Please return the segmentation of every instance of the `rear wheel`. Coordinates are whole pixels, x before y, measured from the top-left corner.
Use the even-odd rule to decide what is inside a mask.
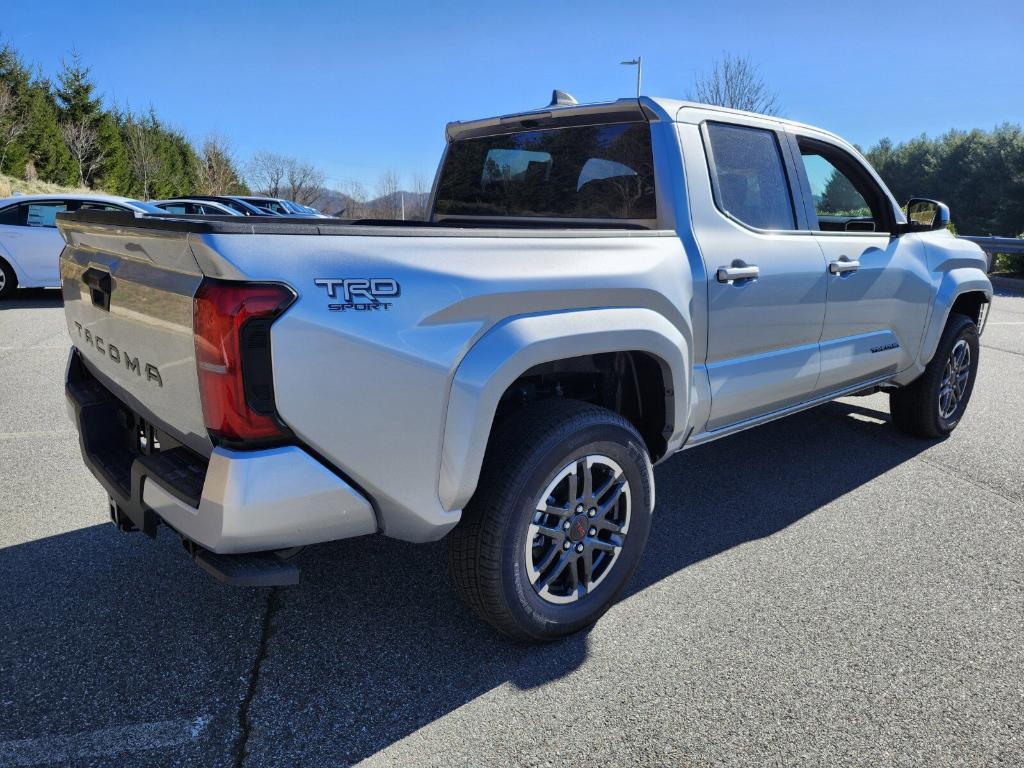
[[[961,420],[972,393],[979,361],[979,343],[977,326],[968,316],[955,314],[950,317],[933,357],[920,378],[890,394],[890,408],[894,423],[901,431],[918,437],[935,438],[948,436]]]
[[[463,519],[450,537],[450,567],[459,595],[476,615],[506,635],[523,640],[546,640],[572,633],[593,623],[615,602],[636,568],[647,540],[653,503],[653,473],[644,443],[632,425],[612,411],[575,401],[555,400],[538,404],[497,430],[487,455],[476,494],[464,512]]]
[[[0,300],[9,298],[13,293],[17,286],[17,276],[11,266],[2,259],[0,259]]]

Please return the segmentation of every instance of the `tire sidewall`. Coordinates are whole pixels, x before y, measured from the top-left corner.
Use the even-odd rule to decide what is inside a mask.
[[[652,469],[645,447],[634,433],[613,422],[589,425],[571,435],[546,444],[524,463],[525,471],[517,484],[501,547],[501,581],[505,600],[516,622],[527,634],[541,638],[558,636],[573,632],[595,621],[611,606],[627,584],[641,558],[650,528],[653,502]],[[629,484],[631,493],[630,526],[622,549],[612,569],[594,591],[578,601],[562,605],[549,603],[541,598],[531,584],[527,572],[524,543],[539,495],[562,469],[572,461],[590,454],[606,455],[620,465]]]
[[[968,318],[964,317],[958,323],[959,329],[947,335],[937,353],[935,359],[936,364],[929,390],[929,402],[937,430],[940,434],[948,435],[956,428],[963,416],[972,394],[979,365],[979,356],[980,346],[977,326]],[[968,379],[964,392],[951,418],[942,418],[939,413],[939,394],[945,365],[954,347],[961,339],[966,340],[970,349],[971,361]]]

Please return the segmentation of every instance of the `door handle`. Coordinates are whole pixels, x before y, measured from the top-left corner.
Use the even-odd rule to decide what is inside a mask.
[[[828,266],[828,271],[832,274],[841,274],[858,271],[860,267],[860,261],[849,260],[847,257],[841,257],[840,260],[830,262]]]
[[[759,277],[759,268],[755,265],[749,265],[747,266],[721,267],[717,269],[717,280],[721,283],[732,283],[739,280],[751,280]]]

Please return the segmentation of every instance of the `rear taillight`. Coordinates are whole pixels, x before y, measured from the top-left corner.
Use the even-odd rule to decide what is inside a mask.
[[[220,442],[265,444],[287,436],[287,431],[277,418],[273,391],[270,342],[270,325],[295,300],[295,293],[287,286],[270,283],[239,283],[205,279],[194,297],[194,333],[199,384],[205,423],[212,436]]]

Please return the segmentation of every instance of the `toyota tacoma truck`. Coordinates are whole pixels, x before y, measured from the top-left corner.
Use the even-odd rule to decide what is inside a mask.
[[[200,566],[230,584],[279,585],[297,581],[296,552],[310,544],[376,534],[416,543],[449,537],[450,567],[457,592],[472,611],[507,636],[538,641],[574,632],[594,622],[621,595],[643,552],[655,503],[654,465],[677,453],[849,394],[887,390],[895,428],[926,439],[947,436],[963,418],[979,367],[979,338],[992,292],[981,249],[948,233],[949,211],[941,202],[913,198],[904,211],[860,153],[833,133],[776,118],[648,96],[583,106],[559,93],[547,109],[450,124],[426,222],[403,222],[199,217],[87,211],[59,215],[62,283],[71,348],[65,390],[85,462],[109,494],[110,519],[123,530],[172,530]]]

